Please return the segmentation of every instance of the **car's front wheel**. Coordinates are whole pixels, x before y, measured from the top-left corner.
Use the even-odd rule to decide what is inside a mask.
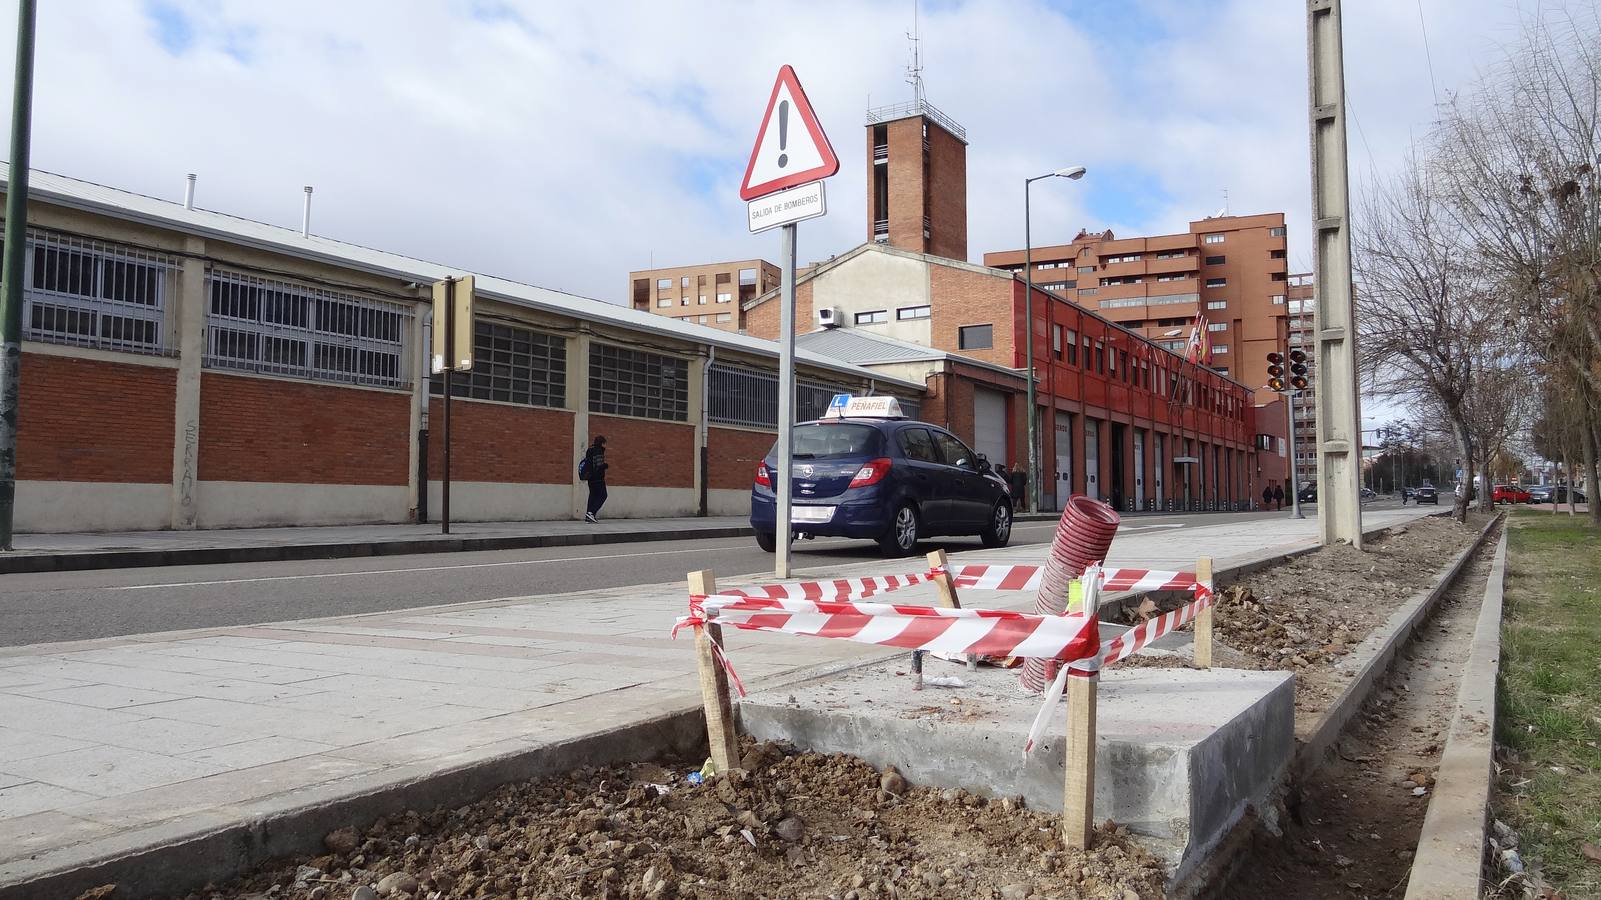
[[[1012,529],[1012,513],[1010,505],[1003,499],[995,505],[990,518],[984,530],[980,533],[981,541],[985,547],[993,548],[1004,547],[1008,543]]]
[[[758,546],[763,552],[774,552],[776,548],[776,536],[774,532],[768,532],[758,529],[755,535]]]
[[[900,557],[910,555],[915,550],[919,534],[919,523],[917,511],[910,503],[904,503],[896,509],[889,527],[879,539],[880,548],[883,555],[887,557]]]

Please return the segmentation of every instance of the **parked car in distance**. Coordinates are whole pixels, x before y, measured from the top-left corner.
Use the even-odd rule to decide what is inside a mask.
[[[1317,503],[1317,484],[1314,482],[1301,488],[1298,498],[1300,503]]]
[[[1011,535],[1013,506],[1009,488],[984,458],[941,427],[904,418],[893,398],[859,397],[831,405],[829,417],[794,426],[793,437],[791,530],[796,533],[877,540],[885,556],[909,556],[921,539],[937,535],[977,535],[986,547],[1005,547]],[[777,546],[776,504],[777,447],[756,468],[752,489],[750,518],[760,548],[770,552]]]
[[[1416,489],[1415,494],[1415,499],[1418,504],[1427,503],[1438,505],[1439,500],[1437,490],[1432,486],[1425,485]]]
[[[1510,484],[1498,484],[1493,487],[1491,500],[1495,503],[1530,503],[1531,493],[1519,486]]]
[[[1360,489],[1360,499],[1364,502],[1376,499],[1377,495],[1375,491],[1370,488],[1364,487]]]
[[[1568,503],[1568,489],[1566,485],[1535,485],[1528,489],[1530,497],[1528,502],[1534,504],[1544,504],[1553,502],[1553,496],[1556,503]],[[1575,489],[1572,493],[1575,502],[1586,502],[1585,494],[1580,490]]]

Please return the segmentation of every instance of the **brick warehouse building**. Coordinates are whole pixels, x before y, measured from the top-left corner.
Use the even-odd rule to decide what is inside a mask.
[[[438,384],[425,378],[429,283],[460,270],[37,171],[30,190],[18,458],[18,529],[35,532],[409,521],[422,505],[438,510],[442,416]],[[777,347],[770,342],[670,320],[604,302],[479,275],[475,370],[459,379],[453,410],[452,516],[461,520],[568,518],[582,514],[584,486],[576,481],[576,461],[592,435],[607,434],[612,452],[610,515],[627,516],[743,513],[753,469],[775,439]],[[916,414],[925,385],[804,351],[798,355],[800,414],[815,415],[837,391],[893,393]]]
[[[1036,288],[1033,330],[1037,371],[1042,473],[1047,504],[1054,506],[1074,492],[1107,499],[1122,509],[1237,508],[1248,505],[1257,491],[1256,414],[1250,390],[1224,375],[1198,365],[1068,300]],[[1010,466],[1027,466],[1023,382],[1024,284],[1010,272],[872,242],[817,266],[796,280],[796,322],[816,322],[820,309],[843,331],[857,331],[892,343],[919,346],[1017,373],[1016,383],[966,381],[949,387],[971,394],[975,448]],[[745,309],[748,331],[757,336],[777,335],[779,300],[776,290],[753,300]],[[932,387],[924,405],[935,406],[941,391]],[[798,344],[816,349],[826,347],[806,336]],[[875,369],[883,364],[857,356]]]

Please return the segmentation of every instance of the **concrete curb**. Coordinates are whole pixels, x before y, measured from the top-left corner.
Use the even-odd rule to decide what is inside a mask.
[[[435,538],[228,547],[72,552],[49,554],[0,555],[0,574],[38,573],[119,568],[221,564],[504,550],[642,542],[750,537],[755,533],[749,526],[721,526],[675,530],[624,532],[583,532],[562,534]]]
[[[1494,773],[1493,758],[1500,642],[1508,537],[1504,530],[1495,554],[1457,698],[1457,706],[1435,778],[1434,792],[1426,813],[1405,896],[1409,900],[1443,900],[1480,896],[1485,842]]]
[[[1362,660],[1356,675],[1339,697],[1325,712],[1301,746],[1292,765],[1292,778],[1304,779],[1321,765],[1348,724],[1366,701],[1380,678],[1387,672],[1400,649],[1408,643],[1416,629],[1428,618],[1467,562],[1480,548],[1501,517],[1497,515],[1483,529],[1480,534],[1437,575],[1433,584],[1395,611],[1383,626],[1355,649],[1351,659]]]

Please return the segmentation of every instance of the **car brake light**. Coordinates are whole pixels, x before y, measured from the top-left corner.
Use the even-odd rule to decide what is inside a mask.
[[[888,458],[879,458],[870,461],[862,466],[855,474],[850,483],[848,488],[854,488],[873,485],[880,481],[889,471],[893,462]]]
[[[772,483],[771,478],[765,464],[761,463],[756,467],[755,474],[755,484],[758,486],[772,488]]]

